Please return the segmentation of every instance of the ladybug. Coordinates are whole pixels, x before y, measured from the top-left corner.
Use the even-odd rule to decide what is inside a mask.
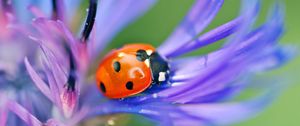
[[[128,44],[119,49],[115,49],[108,53],[101,62],[97,70],[96,75],[97,86],[104,96],[111,98],[124,98],[138,94],[148,89],[154,85],[161,85],[168,81],[169,71],[169,66],[165,58],[161,57],[156,51],[155,48],[150,45],[146,44]]]

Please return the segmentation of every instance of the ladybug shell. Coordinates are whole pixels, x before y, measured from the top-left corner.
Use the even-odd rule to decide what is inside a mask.
[[[104,95],[109,98],[122,98],[134,95],[139,93],[143,91],[148,88],[151,84],[152,80],[151,75],[150,63],[149,59],[142,59],[144,60],[139,59],[138,54],[139,51],[146,51],[147,53],[151,53],[155,51],[155,48],[149,45],[143,44],[130,44],[116,50],[114,50],[107,55],[100,64],[97,70],[96,77],[98,87],[102,93]]]

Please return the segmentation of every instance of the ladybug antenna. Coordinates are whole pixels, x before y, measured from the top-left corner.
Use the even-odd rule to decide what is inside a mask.
[[[54,0],[52,0],[52,19],[57,20],[63,20],[63,16],[62,5],[63,4],[62,1],[58,0],[60,1]]]
[[[70,68],[68,77],[67,82],[68,83],[64,86],[67,86],[67,90],[70,91],[75,91],[76,74],[75,71],[76,73],[76,68],[75,59],[73,55],[72,56],[72,51],[70,47],[71,46],[68,46],[65,42],[64,46],[67,53],[69,57],[67,58],[69,58]]]
[[[86,42],[87,38],[88,39],[94,24],[96,15],[97,9],[98,0],[90,0],[90,2],[88,10],[88,14],[86,19],[84,28],[82,34],[81,40],[82,42]]]

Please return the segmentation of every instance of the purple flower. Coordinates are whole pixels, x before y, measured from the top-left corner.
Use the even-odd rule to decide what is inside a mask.
[[[50,107],[50,101],[45,98],[42,94],[36,87],[32,86],[33,82],[31,81],[30,77],[27,72],[23,61],[24,61],[25,56],[35,57],[37,47],[32,40],[30,40],[26,34],[32,32],[33,28],[20,21],[27,17],[31,16],[23,13],[23,17],[17,17],[17,11],[14,7],[10,1],[3,0],[0,4],[0,24],[1,28],[0,33],[0,96],[1,101],[0,110],[1,115],[0,118],[1,125],[17,125],[24,121],[19,119],[16,115],[7,111],[10,106],[10,102],[7,101],[13,100],[21,104],[27,111],[34,114],[38,114],[40,120],[44,121],[48,118],[47,111],[42,107]],[[35,65],[38,72],[40,68],[37,63],[32,63]]]
[[[269,16],[264,24],[254,29],[253,25],[259,11],[259,2],[247,0],[243,1],[240,16],[206,33],[202,33],[214,18],[223,4],[223,0],[197,0],[194,5],[181,23],[162,45],[157,48],[158,53],[167,59],[170,66],[170,84],[166,87],[153,87],[144,94],[122,99],[108,99],[101,95],[97,88],[94,80],[90,73],[91,66],[98,62],[97,58],[111,39],[125,26],[144,13],[154,4],[155,0],[136,1],[132,0],[103,0],[99,2],[95,0],[90,0],[87,17],[79,38],[68,28],[74,12],[67,9],[75,10],[79,2],[66,4],[61,1],[52,0],[52,13],[48,15],[37,7],[32,5],[28,8],[37,17],[32,21],[32,25],[36,31],[28,31],[24,33],[40,47],[37,52],[40,56],[40,67],[31,64],[35,61],[35,57],[28,55],[24,62],[27,71],[34,84],[25,87],[36,87],[50,102],[46,108],[49,112],[45,115],[49,118],[45,120],[39,119],[41,114],[30,111],[30,108],[26,108],[24,103],[9,98],[4,100],[0,107],[0,122],[6,122],[8,110],[16,115],[27,124],[36,126],[43,125],[75,125],[92,117],[118,113],[130,113],[142,115],[159,122],[160,125],[225,125],[246,119],[256,114],[269,104],[279,91],[277,85],[270,85],[266,87],[260,87],[263,91],[262,95],[244,100],[235,100],[252,82],[251,78],[257,73],[278,67],[287,61],[290,57],[289,52],[277,43],[284,30],[283,14],[279,5],[275,5]],[[182,55],[218,41],[226,38],[226,42],[222,48],[205,55],[181,57]],[[2,99],[7,94],[0,94]],[[42,102],[41,98],[34,101]]]

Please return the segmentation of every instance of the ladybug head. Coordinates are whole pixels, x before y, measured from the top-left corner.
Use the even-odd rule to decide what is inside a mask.
[[[146,89],[150,86],[152,81],[151,77],[150,62],[147,58],[148,55],[147,52],[149,53],[154,51],[154,48],[150,46],[144,46],[140,44],[133,45],[129,45],[125,46],[120,49],[114,50],[107,55],[103,60],[97,70],[96,78],[98,87],[102,93],[104,95],[109,98],[122,98],[134,95],[140,93]]]

